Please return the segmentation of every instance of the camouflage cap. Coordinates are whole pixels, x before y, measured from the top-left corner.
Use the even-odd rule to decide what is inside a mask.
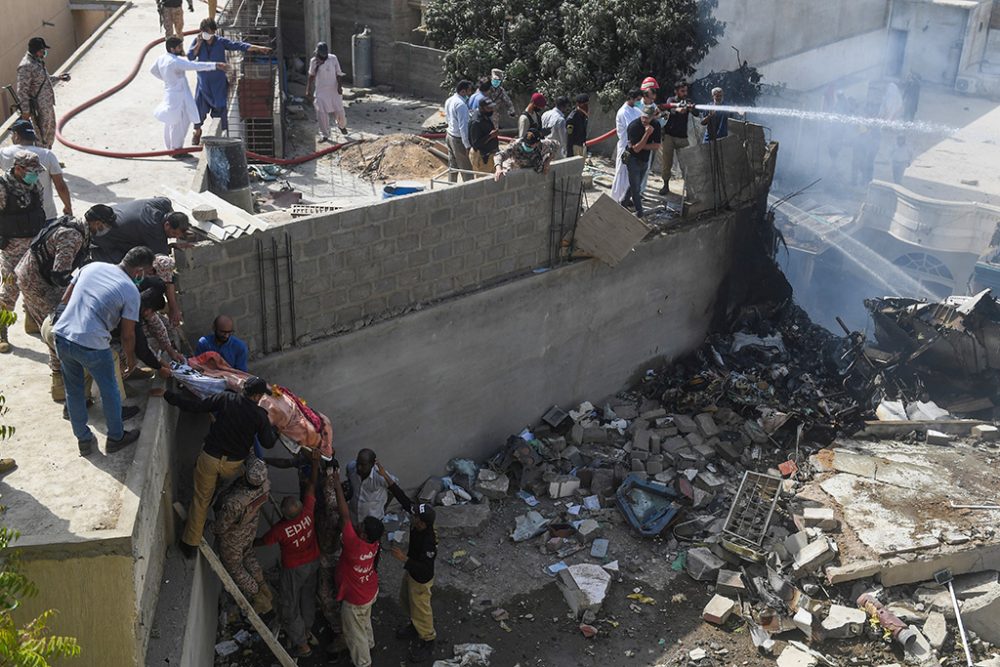
[[[16,153],[13,160],[13,165],[16,167],[21,167],[36,172],[46,171],[39,161],[38,155],[33,152],[25,150],[21,150]]]
[[[268,477],[267,466],[263,461],[257,458],[254,458],[247,462],[245,476],[248,483],[253,486],[261,486]]]

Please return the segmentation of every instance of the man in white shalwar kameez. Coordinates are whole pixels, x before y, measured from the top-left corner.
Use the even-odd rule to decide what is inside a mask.
[[[346,117],[343,103],[341,79],[344,75],[336,55],[330,54],[328,46],[325,42],[318,42],[307,72],[309,76],[306,88],[306,98],[314,93],[314,103],[322,141],[330,141],[330,123],[329,118],[332,113],[342,134],[347,135]]]
[[[205,62],[191,61],[183,56],[183,40],[179,37],[171,37],[166,40],[167,53],[160,56],[150,69],[150,73],[164,83],[164,99],[154,112],[154,116],[164,124],[164,143],[168,150],[182,149],[188,128],[193,123],[199,122],[200,116],[186,76],[186,71],[226,70],[226,64],[221,62]]]
[[[627,197],[629,193],[629,181],[626,166],[620,159],[628,144],[627,128],[630,123],[641,116],[641,108],[635,105],[642,99],[642,93],[637,88],[628,92],[626,100],[616,113],[616,129],[618,140],[615,155],[615,175],[612,187],[612,196],[616,202],[622,203]]]

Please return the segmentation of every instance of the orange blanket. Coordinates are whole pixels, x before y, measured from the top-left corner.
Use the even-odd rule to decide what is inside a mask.
[[[331,458],[335,452],[332,446],[333,430],[331,419],[320,413],[313,411],[322,423],[318,430],[303,412],[297,403],[306,403],[283,387],[272,385],[272,394],[263,397],[259,403],[268,413],[271,422],[279,432],[301,446],[313,449],[318,449],[324,458]],[[216,352],[206,352],[200,355],[188,358],[188,364],[205,375],[225,380],[228,388],[237,392],[242,391],[243,384],[252,374],[234,369]]]

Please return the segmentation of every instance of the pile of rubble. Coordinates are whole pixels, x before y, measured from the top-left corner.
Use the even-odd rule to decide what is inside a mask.
[[[549,565],[584,636],[598,635],[594,622],[619,566],[609,555],[603,527],[622,517],[638,536],[664,536],[673,567],[708,585],[714,594],[702,612],[705,621],[733,631],[743,627],[755,647],[783,666],[910,663],[958,664],[966,645],[977,659],[990,658],[1000,641],[1000,549],[992,530],[976,529],[977,517],[964,521],[962,530],[933,529],[934,540],[919,540],[915,527],[888,548],[867,543],[867,530],[879,530],[856,520],[846,500],[824,485],[847,473],[867,482],[867,465],[874,466],[871,479],[888,498],[919,475],[953,461],[920,462],[920,451],[904,453],[912,468],[878,451],[867,464],[861,451],[878,443],[847,439],[854,434],[877,439],[876,411],[906,420],[897,449],[935,445],[927,421],[940,420],[961,435],[947,435],[946,442],[958,458],[993,447],[998,431],[990,424],[955,419],[919,394],[907,394],[910,404],[888,400],[900,386],[898,373],[887,380],[885,359],[873,354],[860,333],[839,338],[812,324],[800,309],[790,305],[769,313],[749,312],[729,334],[714,334],[694,354],[662,370],[650,370],[633,388],[597,403],[586,402],[568,411],[554,405],[537,424],[512,437],[482,466],[466,458],[449,461],[444,475],[426,480],[419,499],[439,504],[438,529],[442,535],[477,535],[490,516],[489,501],[518,496],[529,508],[509,528],[513,543],[533,542],[556,562]],[[936,562],[954,566],[960,572],[991,571],[955,579],[967,637],[961,640],[946,587],[929,580]],[[676,655],[678,664],[721,665],[711,652],[699,648]],[[469,572],[482,566],[475,558],[457,552],[449,562]],[[862,659],[830,640],[854,640],[870,657]],[[538,498],[551,498],[557,513],[546,516]],[[986,558],[953,545],[992,549]],[[580,551],[593,562],[565,563]]]

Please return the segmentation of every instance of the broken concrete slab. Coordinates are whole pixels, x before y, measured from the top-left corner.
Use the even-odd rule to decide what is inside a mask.
[[[681,434],[687,434],[698,431],[697,423],[690,416],[681,414],[675,414],[671,416],[674,424]]]
[[[788,645],[777,658],[777,667],[816,667],[818,664],[818,659],[813,656],[809,653],[801,650],[793,646]]]
[[[742,573],[730,570],[723,569],[718,572],[716,584],[716,589],[720,594],[734,597],[745,596],[746,592],[746,587],[742,579]]]
[[[707,622],[719,625],[724,625],[737,607],[737,601],[716,593],[708,602],[703,611],[702,618]]]
[[[994,570],[979,572],[956,576],[952,583],[956,596],[960,600],[964,600],[987,594],[994,588],[998,581],[998,572]]]
[[[718,573],[725,565],[725,561],[718,557],[709,549],[705,547],[697,547],[687,552],[685,568],[689,575],[696,580],[705,581],[709,581],[717,579]]]
[[[476,504],[454,505],[450,507],[436,507],[435,530],[440,536],[474,536],[480,534],[492,515],[488,503]]]
[[[928,429],[926,433],[926,441],[928,444],[946,446],[951,444],[955,440],[955,437],[940,431],[932,429]]]
[[[813,614],[803,607],[800,607],[796,612],[792,619],[795,626],[806,636],[807,640],[811,640],[812,635]]]
[[[615,266],[629,255],[634,247],[649,233],[649,228],[642,221],[631,214],[606,194],[602,194],[579,218],[574,236],[574,240],[578,248],[611,266]]]
[[[481,493],[489,499],[498,500],[502,499],[506,497],[509,489],[510,480],[506,475],[484,468],[479,471],[477,479],[476,490]]]
[[[721,431],[717,425],[713,417],[710,413],[701,413],[695,416],[695,422],[701,435],[707,439],[717,436]]]
[[[940,650],[947,638],[947,624],[945,616],[939,612],[931,612],[928,616],[923,626],[923,633],[933,649]]]
[[[867,617],[866,612],[860,609],[835,604],[830,607],[827,617],[821,623],[824,637],[829,638],[842,639],[862,635]]]
[[[560,571],[558,582],[566,600],[574,614],[578,618],[588,611],[596,614],[600,609],[611,585],[611,576],[607,570],[600,565],[585,563],[570,566],[564,570]]]
[[[574,476],[568,475],[560,475],[549,482],[548,492],[550,497],[557,499],[571,496],[579,490],[581,483],[580,479]]]
[[[836,531],[839,527],[839,522],[836,518],[835,512],[833,508],[819,507],[805,507],[802,514],[806,526],[819,528],[825,531]]]
[[[443,489],[443,483],[441,477],[430,477],[425,481],[418,494],[418,499],[423,502],[433,502],[437,496]]]
[[[988,593],[965,601],[961,606],[961,614],[966,628],[974,632],[982,639],[992,644],[1000,644],[1000,584],[994,584]]]
[[[869,578],[874,576],[882,570],[883,566],[881,562],[872,560],[866,560],[864,561],[857,561],[838,566],[831,566],[826,569],[827,582],[832,585]]]
[[[793,574],[800,575],[813,572],[825,564],[835,559],[837,555],[833,544],[826,537],[822,537],[809,544],[801,550],[795,558],[793,564]]]
[[[972,436],[978,440],[990,442],[1000,440],[1000,429],[992,425],[983,424],[972,427]]]

